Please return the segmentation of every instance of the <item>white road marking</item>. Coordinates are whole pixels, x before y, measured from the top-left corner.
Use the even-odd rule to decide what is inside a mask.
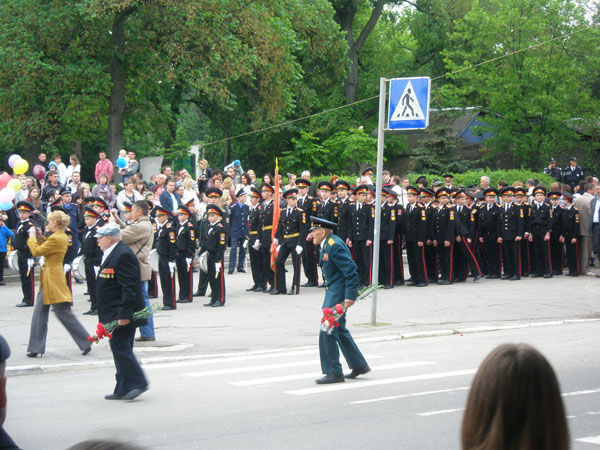
[[[240,386],[244,386],[263,385],[285,381],[289,381],[312,378],[322,376],[322,374],[318,372],[312,372],[310,373],[297,374],[291,375],[256,379],[233,382],[229,384]],[[399,368],[411,367],[434,364],[434,362],[422,361],[414,361],[412,362],[400,363],[377,366],[373,366],[372,369],[376,371]]]
[[[134,347],[134,353],[142,353],[163,352],[174,352],[184,350],[190,348],[194,346],[194,344],[188,343],[181,343],[176,345],[168,346],[138,346]]]
[[[417,416],[431,416],[441,414],[451,413],[461,411],[465,408],[457,408],[455,409],[450,409],[434,411],[422,413],[418,413]]]
[[[195,377],[203,377],[208,376],[228,374],[250,372],[261,371],[284,368],[305,366],[310,365],[318,365],[318,361],[312,359],[305,361],[299,361],[284,363],[272,364],[253,366],[236,367],[232,368],[195,372],[183,373],[182,376]],[[381,356],[367,355],[366,358],[371,359],[381,358]]]
[[[427,391],[407,394],[392,396],[383,397],[371,399],[356,401],[348,403],[350,404],[363,404],[377,402],[381,401],[394,400],[404,398],[423,396],[454,392],[455,391],[467,390],[471,387],[467,386],[463,387],[451,389],[447,389],[432,391]]]
[[[596,436],[593,436],[582,438],[575,439],[575,441],[580,442],[600,445],[600,435]]]
[[[600,387],[599,389],[587,390],[579,391],[575,391],[568,393],[563,393],[562,396],[564,397],[569,396],[586,395],[596,393],[600,393]]]
[[[339,383],[323,385],[317,387],[288,391],[286,393],[294,395],[308,395],[336,391],[362,388],[406,382],[426,380],[436,379],[456,376],[471,375],[477,372],[478,368],[469,369],[410,376],[401,377],[377,380],[362,380],[346,383]]]

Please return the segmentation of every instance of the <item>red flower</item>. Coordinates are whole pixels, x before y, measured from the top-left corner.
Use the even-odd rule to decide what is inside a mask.
[[[110,339],[114,338],[113,337],[113,336],[112,334],[107,332],[105,335]]]
[[[323,311],[324,315],[328,315],[333,314],[333,309],[328,307],[324,308]]]
[[[340,304],[336,304],[335,307],[337,313],[341,315],[344,314],[343,306]]]
[[[89,342],[93,343],[94,342],[98,342],[98,338],[95,336],[88,336],[88,338],[87,338]]]

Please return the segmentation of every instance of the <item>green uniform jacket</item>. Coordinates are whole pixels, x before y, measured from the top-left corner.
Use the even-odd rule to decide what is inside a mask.
[[[326,289],[325,299],[322,307],[333,307],[339,303],[343,303],[345,299],[352,300],[356,299],[358,292],[359,281],[357,267],[352,259],[350,251],[344,242],[337,235],[331,234],[323,241],[319,263],[322,269],[323,276]]]

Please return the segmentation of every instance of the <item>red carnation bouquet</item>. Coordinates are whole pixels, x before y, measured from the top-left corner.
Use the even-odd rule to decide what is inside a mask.
[[[112,340],[112,333],[119,327],[118,320],[114,320],[114,321],[104,324],[100,322],[98,323],[96,331],[96,335],[92,336],[88,336],[88,341],[92,343],[97,343],[105,337]],[[157,311],[161,309],[161,305],[155,304],[143,309],[133,314],[133,321],[147,318],[154,314]]]
[[[321,319],[321,331],[331,334],[335,328],[340,327],[339,320],[347,311],[347,307],[344,302],[343,304],[337,303],[334,308],[327,307],[322,309],[323,315]],[[360,290],[357,296],[357,301],[365,298],[376,290],[382,287],[382,285],[379,284],[366,287]]]

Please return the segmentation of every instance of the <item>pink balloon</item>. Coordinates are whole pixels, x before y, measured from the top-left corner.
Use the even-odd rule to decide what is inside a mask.
[[[7,187],[1,190],[0,191],[0,202],[10,202],[14,199],[16,194],[14,190],[11,188]]]
[[[20,155],[14,154],[12,154],[8,159],[8,163],[11,168],[13,168],[14,164],[19,160],[22,159]]]
[[[8,173],[2,173],[0,176],[0,189],[2,189],[6,187],[8,183],[12,178]]]
[[[41,180],[44,178],[46,171],[44,167],[43,166],[38,164],[34,166],[32,171],[33,175],[36,179]],[[1,182],[0,184],[1,186]]]

